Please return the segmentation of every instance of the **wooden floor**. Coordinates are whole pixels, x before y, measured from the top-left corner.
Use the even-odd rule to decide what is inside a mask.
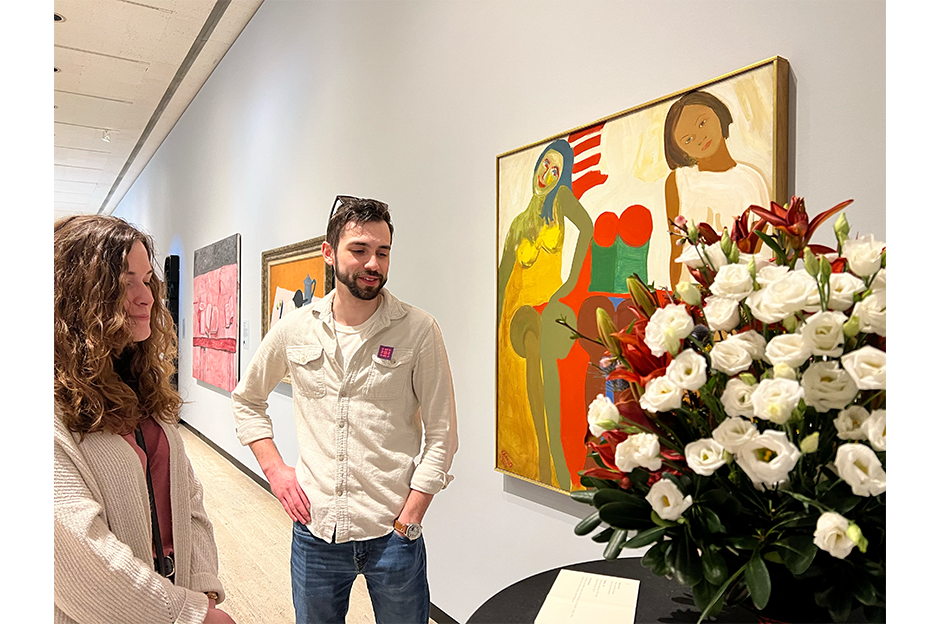
[[[226,600],[219,606],[239,624],[294,624],[290,577],[290,553],[292,522],[276,498],[243,473],[184,426],[179,427],[195,473],[203,485],[205,506],[213,525],[219,554],[220,576],[226,591]],[[359,576],[353,588],[346,624],[374,624],[375,619],[363,577]]]

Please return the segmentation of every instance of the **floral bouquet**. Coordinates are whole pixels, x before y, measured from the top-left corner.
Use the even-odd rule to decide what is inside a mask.
[[[808,602],[818,617],[844,622],[861,605],[868,621],[884,621],[886,612],[886,245],[870,236],[852,239],[844,212],[835,223],[837,250],[809,243],[819,224],[851,203],[851,199],[809,220],[802,199],[794,197],[788,206],[751,207],[720,235],[706,224],[672,223],[686,248],[679,258],[697,283],[679,283],[672,294],[646,286],[635,276],[628,280],[634,321],[619,330],[605,310],[597,311],[599,336],[608,353],[599,363],[616,400],[601,395],[589,406],[587,447],[598,466],[580,473],[585,489],[571,495],[596,509],[575,527],[575,534],[586,535],[605,525],[592,539],[607,545],[603,556],[614,560],[623,548],[650,547],[641,560],[644,566],[690,587],[702,620],[736,604],[768,613],[768,604]],[[773,252],[772,261],[755,253],[763,243]]]

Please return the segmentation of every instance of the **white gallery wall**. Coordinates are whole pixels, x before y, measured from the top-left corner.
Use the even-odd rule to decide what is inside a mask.
[[[248,331],[240,369],[246,367],[261,338],[261,252],[323,234],[335,194],[373,197],[389,203],[396,229],[388,287],[397,296],[434,314],[442,328],[451,362],[458,404],[460,447],[453,466],[454,482],[436,498],[425,520],[432,602],[452,617],[463,622],[487,599],[508,584],[549,568],[601,558],[602,546],[573,535],[572,527],[588,510],[565,496],[494,472],[495,396],[496,155],[532,143],[777,55],[790,61],[790,192],[805,196],[811,215],[847,198],[856,199],[848,214],[853,230],[886,240],[886,139],[885,2],[860,0],[722,1],[679,0],[662,2],[537,0],[369,1],[266,0],[114,213],[153,234],[159,257],[181,255],[181,320],[180,389],[186,402],[183,418],[248,467],[261,474],[252,454],[235,439],[229,394],[192,379],[192,264],[194,250],[235,233],[242,233],[242,320]],[[276,442],[289,463],[297,457],[289,387],[281,386],[270,397]]]

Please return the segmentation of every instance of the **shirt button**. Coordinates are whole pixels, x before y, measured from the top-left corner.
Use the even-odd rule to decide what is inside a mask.
[[[340,428],[343,428],[345,426],[345,422],[344,421],[340,421],[338,424],[339,429]]]
[[[341,454],[339,456],[338,454],[337,460],[341,462],[345,460],[345,456]]]

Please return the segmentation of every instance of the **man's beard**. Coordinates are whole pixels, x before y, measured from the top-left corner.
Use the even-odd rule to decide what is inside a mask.
[[[354,274],[344,273],[336,267],[334,268],[336,279],[347,287],[352,295],[357,298],[363,300],[371,300],[377,297],[386,283],[388,278],[377,272],[373,271],[364,271]],[[376,277],[380,279],[379,283],[375,287],[363,288],[358,284],[357,279],[360,276]]]

